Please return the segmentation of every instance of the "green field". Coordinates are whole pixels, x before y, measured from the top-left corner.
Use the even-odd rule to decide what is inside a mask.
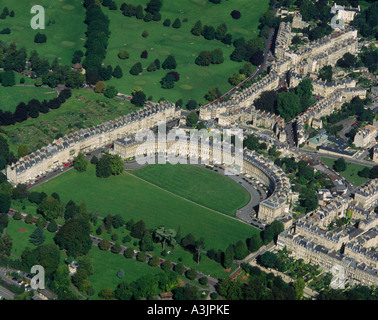
[[[118,254],[114,254],[109,251],[103,252],[98,248],[94,247],[88,252],[88,257],[92,259],[92,264],[94,272],[88,279],[97,293],[103,289],[108,288],[114,290],[119,283],[126,281],[130,282],[138,279],[143,275],[154,274],[162,272],[161,268],[153,268],[146,263],[139,262],[134,259],[127,259],[122,255]],[[122,269],[124,271],[125,277],[121,279],[117,277],[117,272]],[[96,294],[90,299],[98,299],[97,294]]]
[[[0,6],[1,12],[6,5],[9,11],[13,10],[15,14],[13,18],[9,16],[2,20],[0,29],[7,28],[11,28],[11,34],[0,34],[0,39],[9,45],[11,41],[15,42],[18,48],[25,47],[29,55],[32,50],[36,50],[41,58],[48,59],[51,63],[54,58],[58,58],[59,62],[70,66],[73,54],[75,50],[83,49],[85,38],[86,25],[83,23],[85,15],[85,10],[80,1],[70,0],[40,0],[32,2],[28,1],[1,0]],[[45,30],[39,29],[35,30],[31,28],[30,22],[35,14],[30,14],[31,8],[35,5],[42,5],[45,10]],[[43,44],[38,44],[34,43],[34,37],[39,32],[47,35],[47,42]]]
[[[76,131],[82,128],[94,126],[110,120],[113,120],[124,115],[136,110],[135,106],[129,102],[117,98],[109,99],[100,94],[97,94],[90,90],[82,89],[72,90],[72,95],[59,109],[53,110],[45,114],[41,114],[38,118],[32,119],[10,126],[4,127],[10,139],[10,147],[13,152],[17,153],[17,149],[20,144],[27,144],[30,151],[34,151],[52,142],[58,134],[65,134]]]
[[[64,203],[71,199],[79,204],[84,199],[89,211],[95,211],[101,216],[105,216],[109,213],[122,215],[127,222],[131,217],[135,221],[142,219],[146,222],[147,228],[154,229],[161,225],[177,230],[180,228],[183,235],[191,233],[197,238],[204,237],[206,241],[206,248],[217,248],[225,250],[228,245],[239,240],[244,240],[259,232],[259,230],[237,220],[194,204],[126,173],[105,179],[95,177],[95,167],[90,164],[86,172],[82,173],[72,170],[37,187],[33,190],[49,193],[57,192]],[[205,192],[208,187],[204,184],[199,192]]]
[[[133,174],[156,185],[192,201],[198,203],[215,210],[226,214],[234,216],[237,209],[247,204],[250,199],[249,193],[242,187],[230,179],[220,174],[216,174],[209,170],[205,170],[200,167],[185,165],[158,164],[151,165],[133,172]]]
[[[20,86],[6,87],[0,86],[0,108],[4,111],[9,111],[14,112],[17,106],[21,102],[28,103],[31,99],[36,99],[42,102],[44,100],[49,100],[53,98],[57,97],[57,92],[53,89],[49,88],[45,88],[30,86],[32,87]]]
[[[165,0],[161,10],[162,20],[158,21],[145,22],[134,17],[125,17],[120,10],[114,11],[103,9],[105,14],[109,17],[111,34],[109,42],[107,55],[104,64],[113,66],[120,65],[124,75],[121,79],[112,78],[107,83],[116,87],[119,92],[130,94],[135,87],[141,87],[148,96],[153,95],[153,101],[163,98],[173,102],[182,98],[185,104],[189,99],[194,99],[198,102],[206,102],[204,96],[211,87],[218,87],[223,94],[231,88],[228,79],[232,73],[239,70],[245,64],[231,61],[229,57],[233,50],[233,46],[228,46],[217,40],[208,40],[192,35],[190,31],[196,21],[201,20],[203,25],[210,25],[215,28],[223,22],[227,25],[227,32],[232,34],[233,39],[244,37],[248,40],[258,35],[259,18],[268,8],[268,1],[238,0],[236,4],[232,1],[223,1],[218,6],[207,1],[191,0],[183,0],[177,1]],[[169,70],[160,69],[154,72],[147,72],[148,65],[157,58],[162,63],[169,54],[173,55],[177,62],[176,70],[180,75],[180,79],[173,89],[162,89],[159,81]],[[217,48],[222,49],[225,60],[222,64],[205,67],[198,66],[194,62],[199,53],[204,50],[213,50]],[[181,23],[181,28],[177,29],[163,26],[163,21],[168,18],[173,22],[177,18],[188,21]],[[141,62],[144,69],[142,75],[135,76],[129,75],[129,70],[137,62]],[[120,60],[117,55],[122,48],[130,53],[130,58],[126,60]],[[229,15],[233,9],[238,9],[241,13],[241,19],[235,20]],[[141,4],[144,8],[148,0],[141,1],[134,0],[127,2],[136,5]],[[143,50],[148,50],[148,59],[141,59],[140,55]],[[149,33],[147,38],[142,37],[143,30]],[[118,7],[125,1],[117,0]]]
[[[32,233],[36,228],[36,226],[31,224],[31,225],[27,224],[23,221],[16,221],[11,218],[10,217],[6,232],[6,234],[10,235],[12,239],[12,248],[11,253],[17,256],[21,256],[22,253],[26,247],[33,249],[37,247],[29,242],[29,238]],[[46,230],[44,230],[45,239],[44,244],[49,243],[54,243],[53,238],[56,234],[51,233]]]
[[[358,186],[366,182],[368,179],[358,176],[358,172],[364,168],[365,166],[360,165],[348,162],[348,160],[346,160],[347,164],[347,168],[344,172],[340,172],[340,174],[355,186]],[[320,160],[330,167],[333,168],[333,164],[337,160],[323,157]]]

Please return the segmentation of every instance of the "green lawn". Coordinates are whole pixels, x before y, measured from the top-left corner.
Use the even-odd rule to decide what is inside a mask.
[[[1,20],[1,29],[10,27],[11,31],[10,35],[4,34],[0,34],[0,39],[9,45],[11,41],[15,42],[18,48],[25,47],[29,55],[32,50],[37,50],[41,58],[48,59],[51,63],[55,57],[63,64],[70,66],[73,54],[75,50],[83,49],[85,38],[86,25],[83,23],[85,15],[85,10],[80,1],[70,0],[58,1],[40,0],[35,2],[25,1],[2,0],[0,7],[1,13],[5,6],[11,11],[13,10],[15,14],[14,18],[7,16],[5,20]],[[45,11],[45,29],[32,29],[30,24],[31,20],[35,15],[30,13],[32,7],[37,4],[42,5]],[[47,35],[47,42],[43,44],[38,44],[34,43],[34,37],[39,32]]]
[[[72,90],[72,95],[59,109],[53,110],[45,114],[40,114],[38,118],[28,120],[11,126],[4,127],[10,139],[10,147],[13,152],[17,153],[17,149],[20,144],[27,144],[30,151],[34,151],[52,142],[58,134],[65,134],[76,131],[82,128],[94,126],[102,123],[106,121],[113,120],[136,110],[135,106],[128,102],[118,98],[108,99],[101,94],[97,94],[90,90],[82,89]]]
[[[101,251],[98,247],[94,247],[88,252],[88,257],[92,259],[92,265],[95,273],[88,278],[91,283],[96,293],[91,299],[98,299],[97,294],[101,290],[106,288],[115,290],[118,284],[125,281],[131,282],[139,278],[144,275],[162,272],[161,268],[158,267],[154,268],[145,263],[138,262],[134,259],[127,259],[122,255],[118,254],[114,254],[109,251]],[[124,271],[125,277],[121,279],[117,277],[117,272],[122,269]]]
[[[136,221],[143,219],[149,229],[154,229],[161,225],[178,230],[180,227],[182,236],[191,233],[197,238],[201,237],[205,238],[207,248],[225,249],[231,243],[236,243],[239,239],[244,240],[259,232],[259,230],[237,220],[214,212],[182,199],[147,183],[127,173],[105,179],[95,177],[95,166],[89,165],[86,173],[82,173],[72,170],[37,187],[33,190],[49,193],[57,192],[64,203],[71,199],[78,203],[85,199],[88,210],[95,211],[101,216],[105,216],[109,213],[122,215],[126,221],[132,218]],[[202,189],[204,193],[208,186],[204,185]]]
[[[222,175],[199,167],[187,165],[155,164],[132,172],[139,177],[185,198],[210,208],[226,214],[234,216],[237,209],[247,204],[250,199],[250,195],[244,188],[237,184],[232,180]]]
[[[347,168],[344,172],[340,172],[340,174],[355,186],[358,186],[366,182],[368,179],[358,176],[358,172],[364,168],[366,167],[361,165],[351,163],[346,160],[347,164]],[[333,164],[337,160],[324,157],[323,156],[320,160],[330,167],[333,168]]]
[[[17,221],[10,218],[9,221],[6,233],[11,236],[12,240],[12,249],[11,253],[17,256],[21,256],[22,253],[26,247],[33,249],[37,247],[29,242],[29,238],[32,233],[36,228],[36,226],[32,224],[31,225],[27,224],[23,221]],[[56,235],[45,230],[44,229],[44,234],[46,238],[44,243],[54,243],[53,238]]]
[[[7,87],[0,86],[0,108],[4,111],[9,111],[14,112],[17,106],[21,102],[28,103],[31,99],[36,99],[42,102],[44,100],[49,100],[53,98],[57,97],[57,92],[53,89],[49,88],[35,87],[34,86],[30,87],[19,86]]]
[[[134,17],[125,17],[120,10],[114,11],[104,9],[104,13],[109,17],[111,34],[109,42],[107,55],[104,64],[113,66],[120,65],[124,75],[121,79],[112,78],[107,85],[114,85],[120,92],[128,94],[136,87],[142,87],[147,96],[152,95],[155,102],[162,97],[173,102],[182,98],[185,104],[189,99],[194,99],[198,102],[206,102],[204,96],[211,87],[218,87],[223,94],[231,88],[228,79],[232,73],[238,70],[245,64],[231,61],[229,57],[233,50],[233,46],[228,46],[217,40],[208,40],[192,35],[190,31],[196,21],[201,20],[203,25],[210,25],[215,28],[223,22],[227,24],[227,32],[232,34],[234,40],[240,37],[244,37],[248,40],[258,35],[259,18],[268,8],[268,1],[249,0],[225,1],[218,5],[206,1],[192,0],[183,0],[177,1],[165,0],[161,9],[162,21],[145,22]],[[162,63],[169,54],[173,55],[177,62],[176,70],[180,75],[180,79],[173,89],[162,89],[160,83],[161,78],[169,71],[161,69],[154,72],[147,72],[147,66],[157,58]],[[217,48],[222,48],[225,60],[222,64],[205,67],[198,66],[194,62],[199,53],[204,50],[212,51]],[[129,70],[137,62],[141,62],[144,70],[142,75],[135,76],[129,75]],[[182,21],[181,28],[163,27],[163,21],[168,18],[173,22],[177,17]],[[122,48],[130,53],[130,58],[126,60],[120,60],[117,55]],[[241,19],[235,20],[229,15],[233,9],[238,9],[241,13]],[[133,0],[126,3],[145,6],[148,1]],[[142,50],[148,50],[148,59],[140,59]],[[150,34],[145,38],[141,37],[144,30]],[[122,4],[124,0],[117,0],[118,7]]]

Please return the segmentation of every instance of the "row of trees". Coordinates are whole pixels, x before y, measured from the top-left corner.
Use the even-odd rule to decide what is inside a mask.
[[[33,99],[26,103],[22,102],[18,104],[14,112],[8,111],[2,111],[0,108],[0,125],[4,126],[11,125],[15,124],[17,122],[21,122],[25,121],[29,118],[38,118],[41,113],[47,113],[53,109],[58,109],[66,100],[70,98],[72,93],[70,89],[64,89],[59,93],[58,97],[52,99],[48,101],[44,100],[41,103],[38,99]]]
[[[88,83],[94,84],[100,80],[105,80],[102,73],[107,73],[107,68],[103,67],[102,64],[107,52],[108,40],[110,35],[109,24],[110,22],[107,16],[102,12],[101,7],[96,4],[94,0],[84,0],[84,6],[86,9],[86,15],[85,22],[87,25],[87,29],[86,33],[87,39],[84,45],[86,49],[85,57],[83,63],[86,70],[86,78]]]
[[[195,63],[200,66],[208,66],[211,64],[220,64],[224,62],[223,52],[221,49],[217,48],[212,51],[201,51],[197,58],[195,59]]]
[[[142,19],[146,22],[155,21],[159,21],[161,20],[161,16],[160,12],[162,5],[162,1],[160,0],[150,0],[144,9],[142,5],[137,5],[137,6],[130,4],[122,3],[120,9],[124,15],[128,17],[132,17],[134,16],[138,19],[142,20]],[[175,27],[181,27],[175,22],[178,25]]]

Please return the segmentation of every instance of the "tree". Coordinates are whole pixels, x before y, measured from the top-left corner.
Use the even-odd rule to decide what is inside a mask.
[[[118,64],[114,69],[112,74],[113,76],[114,77],[118,79],[122,78],[123,77],[123,73],[122,70]]]
[[[130,71],[131,76],[132,75],[137,75],[143,71],[142,66],[140,62],[135,63],[131,68]]]
[[[264,54],[262,50],[258,50],[252,54],[250,58],[250,62],[255,66],[257,66],[261,65],[264,61]]]
[[[261,255],[260,258],[260,263],[264,266],[269,268],[273,268],[274,267],[277,260],[277,255],[269,251],[267,251]]]
[[[50,233],[54,233],[58,230],[58,226],[56,222],[54,221],[56,220],[52,220],[52,222],[51,220],[47,227],[47,231],[52,232]]]
[[[160,82],[163,89],[172,89],[174,86],[175,79],[173,75],[168,73],[162,78]]]
[[[146,225],[144,221],[143,220],[139,220],[132,228],[130,235],[135,238],[142,239],[143,236],[146,230]]]
[[[132,94],[132,99],[129,101],[133,104],[139,107],[141,107],[145,104],[146,100],[146,94],[141,90],[139,90]]]
[[[215,35],[216,35],[214,27],[206,25],[203,28],[202,33],[203,37],[207,40],[211,40],[215,39]]]
[[[21,254],[22,263],[26,269],[30,270],[32,266],[36,265],[40,265],[44,267],[46,276],[49,277],[56,271],[60,264],[60,252],[58,246],[52,243],[44,244],[39,246],[32,250],[27,247]]]
[[[195,62],[197,65],[204,66],[208,66],[211,64],[212,60],[212,52],[210,51],[201,51],[198,56],[195,60]]]
[[[88,164],[88,160],[86,160],[84,153],[80,152],[79,153],[76,157],[75,157],[73,162],[75,170],[76,170],[79,172],[85,172]]]
[[[152,236],[150,232],[149,231],[145,231],[142,239],[140,243],[140,250],[143,251],[151,251],[155,248],[154,247]]]
[[[29,238],[29,242],[37,246],[41,245],[45,240],[45,236],[43,232],[43,228],[41,227],[37,227],[33,233],[31,234]]]
[[[227,27],[225,23],[223,23],[219,25],[216,29],[215,34],[215,38],[218,40],[222,40],[225,36],[227,32]]]
[[[47,197],[43,199],[43,200],[38,207],[37,212],[41,214],[45,217],[46,220],[50,221],[59,217],[61,208],[60,202],[56,199],[50,196]]]
[[[172,27],[177,29],[181,27],[181,22],[179,18],[176,18],[172,25]]]
[[[145,252],[139,252],[137,255],[137,261],[142,262],[146,262],[147,256]]]
[[[162,65],[162,68],[165,69],[174,69],[178,66],[177,65],[176,61],[173,55],[169,55],[165,60]]]
[[[88,220],[79,215],[72,218],[67,221],[59,230],[56,234],[54,238],[55,243],[62,249],[66,250],[67,255],[74,257],[87,254],[92,246],[92,241],[90,235],[91,229]]]
[[[108,154],[106,154],[102,156],[96,165],[96,176],[102,178],[106,178],[111,176],[112,174],[112,156]]]
[[[189,113],[186,119],[186,125],[190,127],[196,126],[197,123],[199,118],[196,112],[193,111]]]
[[[176,244],[176,240],[175,238],[177,234],[175,230],[171,229],[168,229],[163,226],[160,226],[155,230],[154,235],[157,240],[162,243],[162,250],[165,250],[165,245],[167,242],[171,245],[175,245]]]
[[[9,256],[11,255],[12,243],[12,239],[10,235],[6,234],[1,237],[0,238],[0,258],[2,258],[5,256]]]
[[[98,246],[100,250],[105,251],[109,250],[111,245],[109,241],[110,240],[104,239],[103,239],[99,242]]]
[[[187,270],[186,273],[186,277],[191,280],[197,279],[196,278],[198,274],[198,273],[195,269],[191,268]]]
[[[237,73],[239,72],[235,72],[230,76],[229,80],[228,80],[231,85],[235,86],[242,82],[244,79],[245,81],[245,75],[243,74]]]
[[[344,54],[342,58],[337,61],[337,64],[339,67],[348,69],[355,66],[355,65],[357,61],[357,57],[356,57],[352,54],[348,52]]]
[[[191,33],[196,36],[200,36],[202,33],[202,23],[199,19],[194,25],[192,29],[191,28]]]
[[[333,169],[338,172],[342,172],[346,170],[347,166],[347,164],[344,158],[339,158],[334,162]]]
[[[300,277],[293,282],[293,286],[295,290],[296,294],[296,298],[299,300],[303,298],[303,294],[306,284],[302,277]]]
[[[162,4],[162,0],[150,0],[147,4],[146,8],[146,12],[150,12],[151,14],[155,14],[155,13],[160,11]]]
[[[248,250],[245,242],[241,240],[238,240],[234,247],[234,253],[235,259],[241,260],[245,258],[248,254]]]
[[[47,39],[46,35],[44,34],[42,34],[38,32],[35,36],[34,38],[34,42],[37,43],[46,43]]]
[[[9,70],[7,70],[1,74],[1,81],[3,86],[6,87],[10,87],[15,85],[16,83],[15,79],[15,75],[13,71]]]
[[[161,269],[165,271],[167,270],[171,270],[172,268],[172,262],[169,260],[164,260],[161,264]]]
[[[149,260],[148,264],[153,267],[157,267],[160,263],[160,260],[158,256],[154,255],[153,255],[151,259]]]
[[[120,50],[118,54],[119,59],[123,59],[122,60],[130,58],[129,57],[129,53],[125,50]]]
[[[105,89],[104,94],[104,96],[110,99],[111,99],[117,96],[118,92],[116,88],[113,86],[109,86]]]
[[[0,215],[0,231],[2,234],[3,230],[3,229],[7,228],[9,221],[9,219],[7,214],[8,210],[5,214],[5,212],[1,212]]]
[[[66,83],[65,81],[66,86],[74,89],[78,89],[78,88],[82,87],[85,81],[85,75],[84,75],[79,72],[73,70],[69,70],[66,74]]]
[[[212,88],[211,88],[205,96],[204,96],[207,101],[213,101],[217,99],[222,95],[218,87],[214,87]]]
[[[201,237],[199,240],[195,241],[195,244],[194,244],[196,252],[196,260],[197,264],[199,264],[201,256],[202,248],[203,250],[205,246],[205,242],[204,238]]]
[[[300,99],[298,95],[297,95],[293,92],[282,92],[284,93],[279,93],[277,103],[277,109],[279,113],[285,120],[285,121],[289,121],[295,117],[301,112],[301,108]]]
[[[122,249],[120,245],[120,244],[117,243],[115,244],[111,247],[111,252],[115,254],[119,254],[120,253]]]
[[[328,65],[323,67],[319,70],[319,76],[323,81],[332,82],[333,70],[332,66]]]
[[[217,48],[218,49],[214,49],[211,53],[211,63],[214,64],[220,64],[224,62],[223,51],[221,49]]]
[[[239,19],[241,17],[241,13],[237,10],[233,10],[231,13],[232,18],[235,19]]]
[[[180,275],[182,275],[185,271],[185,266],[181,263],[180,262],[178,263],[174,266],[174,271]]]
[[[130,247],[128,247],[124,252],[124,254],[125,258],[130,259],[134,257],[134,249]]]
[[[167,19],[164,20],[163,25],[167,27],[169,27],[171,24],[171,20],[167,18]]]
[[[232,265],[234,257],[234,250],[232,245],[229,245],[226,250],[224,256],[223,266],[226,268],[230,268]]]
[[[248,240],[248,250],[251,252],[256,252],[262,245],[263,244],[260,235],[256,234],[255,234],[250,238]]]
[[[122,226],[125,225],[125,222],[123,218],[120,214],[118,214],[112,217],[112,226],[116,229],[117,229]]]

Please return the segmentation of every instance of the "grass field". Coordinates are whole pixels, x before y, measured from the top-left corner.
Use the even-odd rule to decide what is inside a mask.
[[[80,1],[70,0],[41,0],[33,2],[27,1],[2,0],[0,4],[1,12],[5,6],[10,10],[15,12],[14,18],[7,16],[5,20],[1,20],[1,29],[10,27],[11,31],[10,35],[4,34],[0,34],[0,40],[4,40],[7,45],[12,41],[16,42],[17,48],[25,47],[29,55],[32,50],[37,50],[41,58],[48,59],[51,63],[54,58],[58,58],[59,62],[70,66],[73,54],[75,50],[83,49],[85,38],[86,25],[84,24],[85,10]],[[31,28],[30,21],[36,15],[30,13],[31,9],[35,5],[42,5],[45,10],[45,30],[39,29],[35,30]],[[34,37],[39,32],[47,35],[47,42],[43,44],[38,44],[34,43]]]
[[[118,254],[114,254],[109,251],[104,252],[97,248],[93,247],[88,254],[88,256],[92,261],[92,265],[95,273],[88,278],[91,283],[96,293],[91,299],[98,299],[97,294],[100,290],[107,288],[114,290],[119,283],[126,281],[130,282],[139,278],[143,275],[154,274],[162,272],[161,268],[153,268],[146,263],[139,262],[134,259],[127,259],[122,255]],[[123,279],[117,278],[117,272],[122,269],[125,275]]]
[[[31,224],[31,225],[27,224],[23,221],[16,221],[11,218],[10,217],[7,229],[6,234],[10,235],[12,239],[12,248],[11,253],[17,256],[21,256],[22,253],[26,247],[33,249],[37,247],[29,242],[29,238],[36,228],[36,226]],[[44,230],[45,239],[44,244],[49,243],[54,243],[53,238],[56,234],[51,233],[46,230]]]
[[[32,119],[10,126],[4,127],[10,139],[10,147],[13,152],[17,152],[17,149],[20,144],[28,144],[29,150],[34,151],[43,146],[51,143],[57,134],[65,134],[76,131],[82,128],[97,125],[109,120],[115,119],[126,114],[136,110],[135,106],[129,102],[117,98],[109,99],[100,94],[97,94],[90,90],[80,89],[72,90],[72,97],[67,100],[59,109],[53,110],[46,114],[41,114],[38,118]]]
[[[85,200],[88,210],[97,212],[101,216],[105,216],[109,213],[122,215],[126,221],[132,218],[136,221],[142,219],[146,222],[147,228],[154,229],[161,225],[178,230],[179,227],[183,236],[191,232],[196,238],[205,237],[207,248],[216,248],[225,250],[228,245],[239,240],[244,240],[259,232],[259,230],[230,217],[219,214],[195,204],[182,199],[174,195],[149,184],[127,173],[105,179],[95,177],[95,167],[90,164],[86,172],[82,173],[72,170],[37,187],[33,190],[49,193],[57,192],[64,203],[71,199],[78,203]],[[204,185],[202,189],[204,193],[208,186]]]
[[[31,99],[36,99],[40,101],[47,100],[47,101],[53,98],[57,97],[57,93],[54,89],[48,88],[44,88],[32,86],[31,87],[21,86],[6,87],[0,86],[0,108],[4,111],[9,111],[14,112],[14,111],[19,103],[22,102],[28,103]]]
[[[346,160],[347,162],[347,168],[344,172],[340,172],[340,174],[355,186],[358,186],[362,184],[368,180],[368,179],[358,176],[358,172],[364,168],[365,166],[360,165],[352,163],[351,163]],[[333,168],[333,164],[337,160],[323,157],[320,160],[330,167]]]
[[[215,28],[220,24],[224,22],[234,39],[241,37],[249,40],[258,34],[259,17],[268,9],[268,0],[258,1],[240,0],[236,3],[232,1],[224,1],[218,6],[207,1],[189,0],[183,0],[177,1],[165,0],[161,9],[162,21],[145,22],[134,17],[125,17],[120,10],[114,11],[104,9],[104,13],[110,18],[110,29],[111,33],[105,65],[121,66],[124,76],[120,79],[114,78],[107,82],[110,85],[114,85],[120,92],[128,94],[137,86],[142,87],[147,96],[152,95],[155,102],[162,97],[173,102],[182,98],[185,104],[190,98],[205,103],[204,96],[211,87],[218,87],[223,94],[231,88],[228,79],[232,73],[239,70],[245,64],[231,61],[229,57],[233,50],[233,46],[228,46],[217,40],[208,40],[193,35],[189,32],[197,20],[201,19],[203,25],[210,25]],[[169,70],[160,69],[154,72],[147,72],[146,68],[154,59],[159,59],[162,63],[169,54],[173,55],[177,62],[176,70],[180,75],[180,79],[173,89],[162,89],[159,81]],[[222,48],[225,60],[222,64],[205,67],[198,66],[194,62],[199,53],[204,50],[213,50],[217,48]],[[181,23],[181,28],[163,27],[163,21],[168,18],[173,22],[177,18],[188,21]],[[129,75],[129,69],[137,62],[141,62],[144,69],[142,75],[135,76]],[[117,55],[120,49],[126,49],[130,54],[130,58],[126,60],[120,60]],[[229,15],[234,8],[241,11],[241,19],[235,20]],[[134,0],[127,2],[136,5],[140,4],[145,7],[147,0],[141,1]],[[140,55],[143,50],[148,50],[148,59],[141,59]],[[142,37],[143,30],[149,33],[147,38]],[[117,0],[118,7],[125,1]]]
[[[156,185],[190,200],[226,214],[234,216],[237,209],[247,204],[250,199],[249,193],[242,187],[230,179],[226,177],[208,170],[198,167],[187,165],[156,164],[134,171],[133,174]]]

